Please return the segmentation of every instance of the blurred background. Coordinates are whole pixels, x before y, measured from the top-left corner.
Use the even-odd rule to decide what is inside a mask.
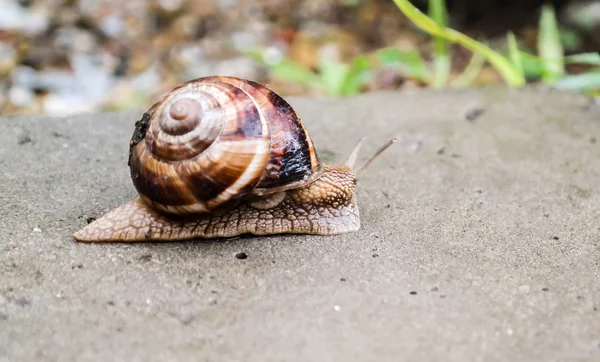
[[[342,97],[385,89],[403,90],[418,87],[457,88],[499,83],[517,87],[527,83],[540,83],[581,92],[597,98],[600,93],[600,1],[470,0],[253,0],[0,0],[0,113],[4,115],[23,114],[61,115],[136,107],[147,108],[160,96],[182,82],[206,75],[230,75],[252,79],[268,85],[280,94]]]

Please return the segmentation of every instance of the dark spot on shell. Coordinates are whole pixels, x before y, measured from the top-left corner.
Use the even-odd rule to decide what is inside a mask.
[[[135,128],[134,132],[130,141],[130,150],[129,159],[130,160],[132,152],[133,147],[143,140],[146,134],[150,120],[150,116],[148,113],[144,113],[141,119],[135,123]],[[127,161],[129,166],[131,161]]]
[[[244,252],[240,252],[235,255],[236,258],[241,260],[246,259],[247,259],[248,255]]]

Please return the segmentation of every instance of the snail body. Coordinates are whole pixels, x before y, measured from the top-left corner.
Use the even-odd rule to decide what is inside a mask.
[[[353,169],[360,144],[354,150],[345,165],[323,165],[320,160],[308,133],[293,108],[281,97],[266,87],[254,82],[237,78],[216,76],[196,79],[185,83],[171,91],[149,109],[137,123],[129,145],[129,164],[132,181],[140,197],[111,211],[74,234],[75,239],[82,242],[135,241],[164,241],[237,236],[243,234],[261,235],[291,233],[329,235],[355,231],[360,228],[360,218],[354,192],[359,175],[373,159],[396,140],[391,140],[361,167]]]

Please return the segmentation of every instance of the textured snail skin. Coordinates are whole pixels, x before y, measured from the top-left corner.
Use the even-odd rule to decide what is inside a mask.
[[[242,204],[231,210],[213,214],[198,215],[193,218],[178,218],[157,212],[140,199],[135,200],[118,207],[101,218],[91,223],[74,235],[75,240],[82,242],[132,242],[155,241],[174,241],[204,238],[231,237],[246,234],[262,235],[292,233],[305,234],[331,235],[357,231],[360,227],[360,219],[355,197],[356,179],[352,170],[345,166],[333,166],[325,165],[323,175],[315,181],[303,187],[285,191]]]

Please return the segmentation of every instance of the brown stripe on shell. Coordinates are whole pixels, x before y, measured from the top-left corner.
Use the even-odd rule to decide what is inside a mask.
[[[260,180],[264,166],[268,157],[268,140],[245,140],[228,142],[222,141],[216,143],[206,151],[197,163],[189,163],[190,168],[186,170],[184,180],[188,188],[198,200],[204,200],[205,206],[212,210],[217,209],[229,199],[243,197],[252,191]],[[226,163],[219,160],[227,160]]]
[[[228,83],[250,94],[257,107],[269,124],[271,140],[270,158],[264,171],[263,178],[257,187],[256,193],[263,194],[300,186],[315,179],[322,172],[322,166],[312,142],[303,124],[292,107],[280,96],[266,87],[255,82],[232,77],[209,77],[205,79]]]
[[[179,205],[188,204],[194,201],[187,191],[176,169],[167,164],[161,162],[153,157],[147,148],[143,147],[143,143],[140,147],[135,147],[132,153],[130,170],[133,183],[139,194],[148,198],[159,204],[166,205]]]
[[[270,143],[268,125],[252,96],[243,85],[244,81],[234,78],[228,78],[227,82],[223,82],[223,77],[218,77],[220,85],[224,84],[235,93],[236,97],[230,97],[230,106],[225,106],[227,119],[232,116],[237,122],[227,122],[219,138],[219,143],[207,150],[206,156],[214,160],[228,159],[231,163],[210,175],[216,180],[225,180],[230,185],[223,192],[207,203],[209,207],[214,208],[223,203],[227,203],[229,199],[244,196],[252,191],[261,179],[263,172],[268,160]],[[232,184],[233,178],[237,178]]]
[[[227,90],[228,96],[221,105],[225,111],[225,119],[224,126],[220,135],[219,140],[223,140],[227,141],[249,139],[247,140],[264,139],[268,139],[268,129],[263,127],[260,113],[251,97],[240,88],[229,86]]]

